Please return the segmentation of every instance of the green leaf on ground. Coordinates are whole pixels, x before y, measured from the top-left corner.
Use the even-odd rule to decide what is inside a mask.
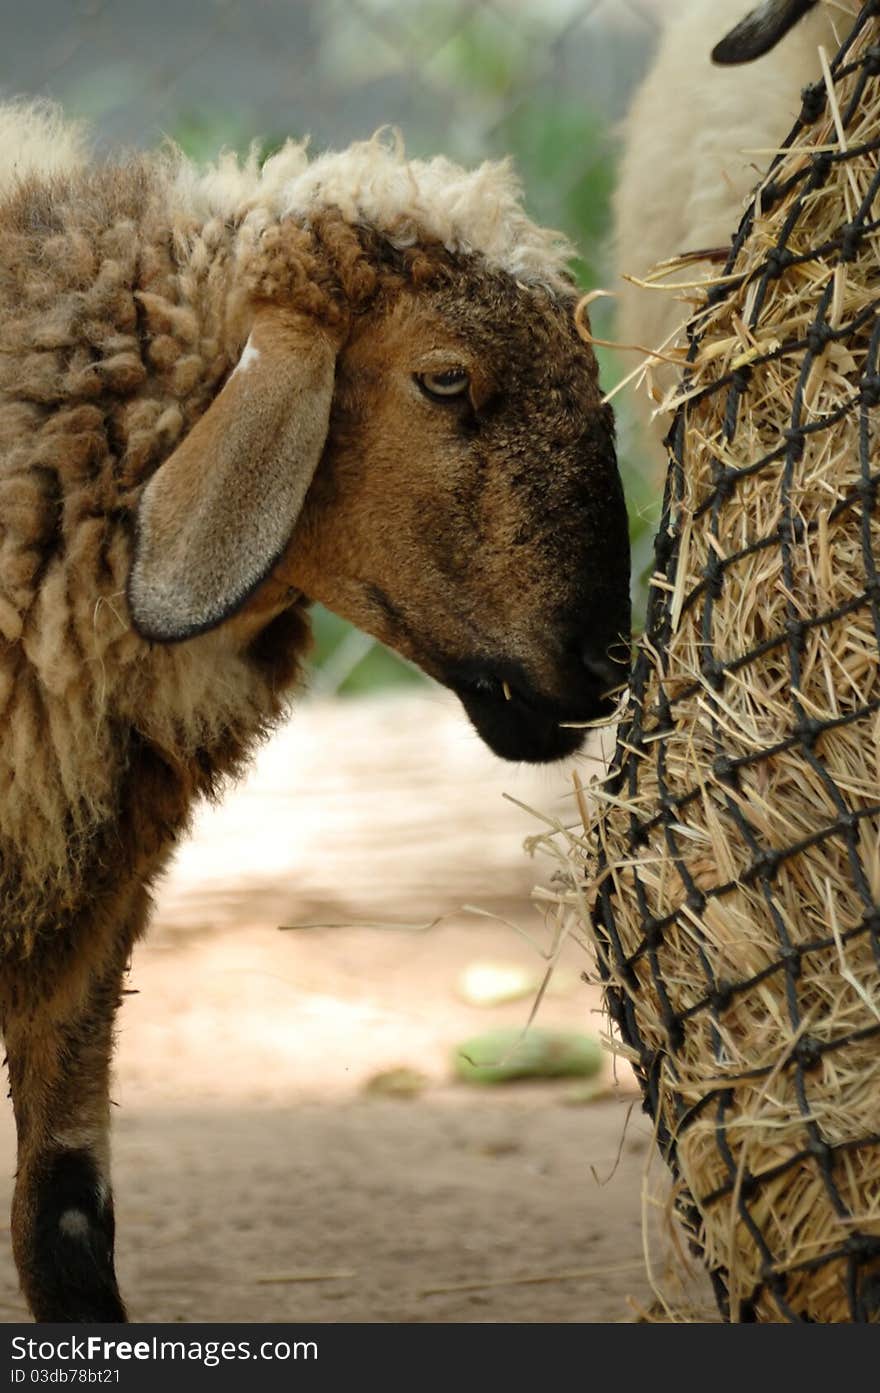
[[[457,1076],[464,1081],[485,1084],[498,1083],[527,1078],[587,1077],[600,1073],[603,1061],[603,1052],[599,1041],[592,1037],[576,1032],[532,1028],[524,1035],[520,1029],[497,1029],[464,1042],[454,1050],[453,1063]]]

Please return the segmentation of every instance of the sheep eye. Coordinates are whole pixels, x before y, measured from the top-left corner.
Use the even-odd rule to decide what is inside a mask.
[[[416,374],[416,381],[425,394],[431,398],[445,400],[461,396],[467,391],[470,379],[467,371],[460,368],[456,368],[443,371]]]

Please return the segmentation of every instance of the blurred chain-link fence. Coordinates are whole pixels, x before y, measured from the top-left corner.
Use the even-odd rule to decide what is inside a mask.
[[[196,158],[209,158],[223,145],[244,149],[256,138],[271,146],[286,135],[310,135],[314,149],[343,145],[388,124],[399,127],[412,154],[443,153],[467,163],[512,153],[522,174],[532,215],[567,232],[581,250],[580,278],[586,288],[601,281],[618,122],[652,51],[662,0],[35,0],[30,4],[0,0],[0,101],[17,95],[49,97],[62,103],[69,115],[89,118],[100,145],[152,145],[169,134]],[[369,686],[407,676],[407,669],[328,616],[320,617],[317,686],[326,690]],[[628,463],[626,417],[619,421],[624,472],[630,495],[637,570],[659,511],[645,495],[641,474]],[[603,379],[610,386],[617,369],[611,360],[603,363]]]

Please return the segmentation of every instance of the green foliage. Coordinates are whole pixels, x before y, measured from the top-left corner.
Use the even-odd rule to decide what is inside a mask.
[[[241,115],[232,111],[211,113],[197,112],[187,113],[178,119],[172,133],[173,139],[190,158],[198,163],[213,162],[222,149],[231,149],[243,154],[248,150],[252,136]],[[264,156],[270,152],[266,148]]]
[[[588,1077],[597,1075],[603,1066],[603,1051],[598,1039],[579,1032],[541,1029],[532,1026],[526,1032],[514,1027],[499,1027],[464,1042],[454,1050],[452,1060],[456,1076],[467,1083],[494,1084],[532,1078]]]

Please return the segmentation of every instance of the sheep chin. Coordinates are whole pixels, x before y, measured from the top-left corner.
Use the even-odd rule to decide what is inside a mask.
[[[563,713],[553,713],[548,709],[537,710],[517,699],[515,693],[510,700],[478,689],[464,689],[459,687],[454,689],[474,730],[494,754],[509,761],[541,764],[554,762],[577,753],[589,732],[588,726],[592,721],[610,716],[613,702],[605,698],[598,701],[595,710],[583,713],[581,720],[563,719]]]

